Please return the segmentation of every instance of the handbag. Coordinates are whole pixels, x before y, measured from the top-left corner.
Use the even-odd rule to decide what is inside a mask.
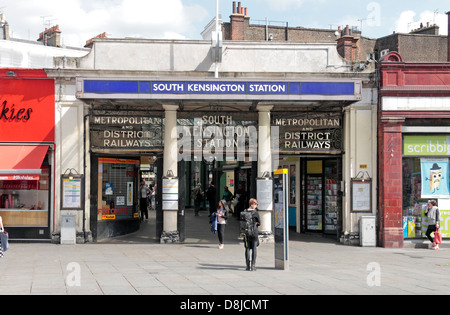
[[[438,230],[434,232],[434,242],[437,244],[442,244],[442,235],[440,231]]]
[[[9,248],[9,244],[8,240],[9,236],[7,232],[5,231],[0,233],[1,245],[2,251],[4,252],[8,250]]]

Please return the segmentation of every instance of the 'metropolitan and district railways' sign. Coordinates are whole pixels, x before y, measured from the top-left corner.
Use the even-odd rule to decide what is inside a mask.
[[[278,126],[280,138],[280,151],[303,152],[315,152],[338,151],[342,150],[342,120],[341,113],[337,112],[310,114],[312,113],[302,113],[294,112],[286,118],[284,114],[273,113],[272,118],[272,126]]]

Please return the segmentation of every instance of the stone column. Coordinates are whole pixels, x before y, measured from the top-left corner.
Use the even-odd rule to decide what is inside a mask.
[[[164,145],[163,167],[162,174],[163,178],[167,176],[168,171],[172,171],[174,177],[178,177],[177,152],[177,138],[178,138],[176,130],[177,124],[177,115],[178,105],[163,105],[163,109],[165,110]],[[179,233],[177,229],[177,210],[166,210],[163,205],[163,230],[160,242],[163,243],[179,243]],[[162,189],[162,187],[158,187],[158,189]]]
[[[258,145],[258,177],[263,177],[264,173],[267,172],[272,175],[273,172],[272,167],[271,133],[271,125],[270,112],[273,107],[272,105],[258,105],[257,109],[259,112],[259,122]],[[272,217],[273,209],[265,211],[259,210],[261,222],[259,229],[260,238],[261,242],[273,242]]]

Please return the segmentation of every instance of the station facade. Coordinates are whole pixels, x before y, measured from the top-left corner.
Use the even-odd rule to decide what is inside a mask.
[[[143,178],[157,187],[157,230],[162,243],[182,242],[185,236],[184,219],[186,207],[192,206],[192,190],[199,182],[205,190],[212,182],[217,187],[216,200],[220,199],[226,185],[233,194],[242,189],[247,192],[247,199],[257,196],[256,179],[269,176],[279,167],[288,168],[290,181],[290,224],[298,233],[305,232],[321,233],[345,243],[357,242],[360,216],[376,214],[376,185],[372,185],[365,209],[353,207],[350,196],[352,180],[362,176],[376,182],[376,158],[377,88],[370,71],[354,72],[350,64],[338,54],[335,43],[315,43],[311,44],[237,41],[224,41],[222,61],[217,65],[212,57],[211,41],[178,41],[114,39],[94,39],[90,53],[84,57],[70,59],[56,58],[55,69],[46,69],[48,76],[54,79],[59,122],[55,128],[57,146],[55,172],[62,175],[65,169],[72,169],[85,177],[83,210],[61,209],[60,202],[65,198],[58,189],[55,193],[55,228],[53,239],[58,240],[60,215],[71,213],[77,216],[78,242],[97,240],[134,231],[139,228],[139,185]],[[271,241],[273,209],[259,209],[262,220],[260,233],[263,240]],[[175,186],[177,190],[174,200],[167,197]],[[60,187],[60,177],[55,175],[55,187]]]

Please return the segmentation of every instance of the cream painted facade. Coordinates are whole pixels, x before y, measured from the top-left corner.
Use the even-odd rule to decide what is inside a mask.
[[[183,104],[235,103],[241,108],[250,108],[253,102],[258,106],[252,110],[259,110],[260,125],[270,113],[267,109],[278,108],[290,104],[300,109],[322,104],[324,109],[329,106],[342,104],[344,121],[343,127],[342,178],[342,223],[341,242],[351,242],[351,237],[359,234],[359,218],[363,215],[376,215],[376,148],[377,86],[373,79],[373,72],[352,72],[352,65],[341,58],[336,51],[336,44],[256,42],[226,41],[223,46],[223,59],[219,66],[219,81],[275,81],[279,82],[296,81],[335,82],[350,81],[355,82],[355,93],[351,101],[338,95],[325,95],[307,96],[301,99],[292,96],[278,97],[241,95],[241,97],[214,96],[210,99],[193,96],[183,96],[178,102],[173,96],[150,97],[140,94],[89,95],[83,92],[83,80],[201,80],[214,81],[215,64],[211,60],[211,41],[178,41],[114,39],[95,39],[93,47],[86,56],[55,56],[53,66],[44,63],[48,76],[55,79],[56,111],[55,131],[56,135],[54,193],[54,241],[59,238],[61,214],[72,213],[77,214],[77,242],[92,241],[90,225],[91,218],[90,181],[92,171],[89,137],[89,112],[91,104],[103,100],[108,100],[116,104],[134,103],[144,107],[147,103],[161,111],[166,110],[165,115],[175,115],[169,108]],[[60,176],[66,169],[74,169],[85,176],[85,211],[60,211]],[[367,172],[372,180],[372,213],[355,213],[350,210],[350,182],[360,171]],[[165,212],[164,230],[169,231],[176,228],[176,217],[173,212]],[[270,232],[272,228],[272,212],[262,213],[264,230]],[[269,162],[258,164],[260,176],[267,170]],[[164,161],[164,170],[170,169],[165,166],[175,161]],[[170,148],[164,146],[164,152]]]

